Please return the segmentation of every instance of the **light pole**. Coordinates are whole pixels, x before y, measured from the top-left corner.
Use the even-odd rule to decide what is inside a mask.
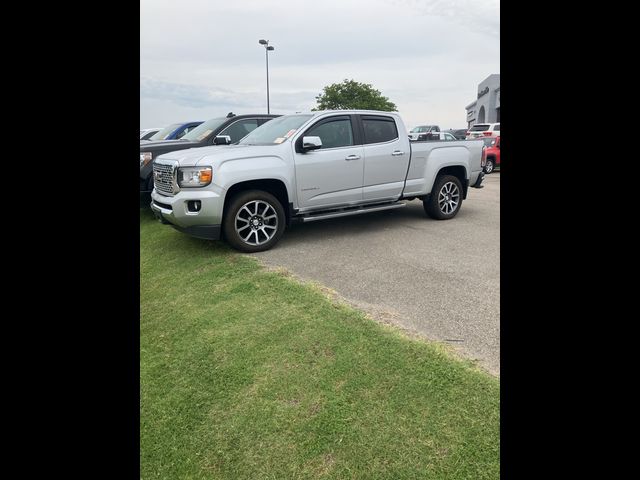
[[[268,59],[268,52],[274,50],[274,46],[269,46],[269,42],[268,40],[260,39],[259,44],[265,46],[266,63],[267,85],[267,104],[268,114],[270,113],[269,96],[269,82]]]

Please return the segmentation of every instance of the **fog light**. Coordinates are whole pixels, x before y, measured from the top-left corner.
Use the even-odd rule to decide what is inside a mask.
[[[192,200],[187,202],[187,208],[188,212],[193,212],[191,213],[199,212],[201,208],[201,201],[199,200]]]

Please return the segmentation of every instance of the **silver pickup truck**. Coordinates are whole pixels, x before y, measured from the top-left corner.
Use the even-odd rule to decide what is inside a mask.
[[[339,110],[282,116],[260,126],[234,145],[196,148],[168,153],[157,157],[153,166],[154,184],[151,207],[159,220],[195,237],[215,240],[223,238],[233,247],[243,252],[257,252],[274,247],[290,222],[307,222],[397,208],[405,206],[404,200],[422,199],[426,215],[441,220],[453,218],[458,212],[470,186],[480,188],[484,175],[484,143],[479,141],[410,142],[403,122],[397,113],[360,110]]]

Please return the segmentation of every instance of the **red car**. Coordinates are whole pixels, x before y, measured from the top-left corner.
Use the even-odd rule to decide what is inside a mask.
[[[483,139],[485,145],[486,163],[484,169],[484,173],[488,174],[492,173],[496,167],[500,167],[500,136],[495,137],[488,137]]]

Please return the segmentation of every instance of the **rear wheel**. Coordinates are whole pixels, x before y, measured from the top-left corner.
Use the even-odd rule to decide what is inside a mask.
[[[286,220],[284,209],[278,199],[268,192],[252,190],[239,193],[231,199],[223,221],[223,229],[226,240],[235,249],[248,253],[268,250],[276,244],[284,232]]]
[[[485,167],[485,173],[488,174],[492,173],[495,167],[494,162],[492,159],[487,159]]]
[[[450,175],[442,175],[437,178],[433,189],[428,201],[423,201],[423,207],[428,216],[435,219],[442,220],[453,218],[459,211],[462,201],[462,185],[460,181],[457,177]]]

